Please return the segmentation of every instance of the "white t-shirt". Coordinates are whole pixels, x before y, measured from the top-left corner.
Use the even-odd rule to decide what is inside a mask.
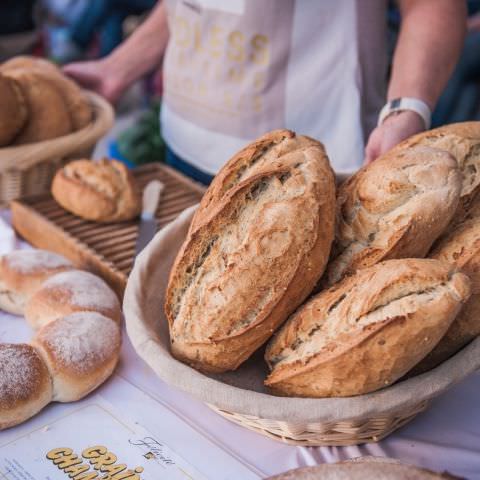
[[[174,152],[203,171],[213,174],[237,151],[248,142],[273,129],[286,128],[311,136],[323,142],[334,168],[339,172],[355,170],[362,164],[365,140],[375,124],[378,112],[385,100],[386,68],[386,0],[166,0],[171,35],[164,61],[164,101],[162,107],[162,129],[165,140]]]

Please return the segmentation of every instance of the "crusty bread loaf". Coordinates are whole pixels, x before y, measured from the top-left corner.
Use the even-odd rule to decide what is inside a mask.
[[[412,374],[419,374],[435,367],[447,359],[480,334],[480,212],[476,212],[480,205],[480,198],[477,197],[474,203],[466,213],[467,217],[464,221],[460,222],[438,241],[433,250],[429,253],[429,257],[450,263],[469,276],[472,283],[472,294],[444,336],[435,348],[412,370]],[[478,213],[474,216],[469,213]]]
[[[33,328],[37,329],[57,319],[76,312],[97,312],[113,320],[120,325],[122,318],[121,308],[117,296],[101,278],[91,273],[78,270],[71,270],[54,275],[44,282],[28,301],[25,310],[25,318]]]
[[[370,461],[366,462],[342,462],[331,464],[324,464],[311,467],[305,467],[291,470],[282,474],[271,477],[266,480],[443,480],[459,480],[459,478],[446,473],[438,473],[411,465],[403,464],[399,462],[388,462],[383,461],[375,462]]]
[[[394,154],[410,147],[419,145],[428,146],[444,150],[452,154],[457,161],[463,176],[461,195],[458,211],[456,217],[460,219],[476,195],[480,193],[480,122],[475,121],[447,125],[439,128],[420,133],[408,139],[396,146],[392,152]]]
[[[17,250],[0,257],[0,309],[14,314],[23,315],[26,302],[47,278],[55,274],[63,271],[70,270],[74,268],[73,264],[63,256],[43,250]]]
[[[422,257],[426,255],[435,239],[445,230],[457,208],[461,189],[462,177],[455,160],[449,153],[428,147],[416,146],[393,153],[387,153],[355,174],[340,187],[337,202],[337,231],[332,258],[327,269],[327,283],[332,285],[344,276],[383,260],[397,258]]]
[[[3,72],[4,76],[15,79],[20,87],[26,102],[28,113],[26,123],[17,136],[13,139],[13,144],[18,145],[55,138],[72,132],[72,125],[69,113],[65,105],[63,98],[58,90],[49,80],[48,76],[43,73],[36,70],[24,69],[16,69]]]
[[[294,150],[282,157],[282,162],[272,161],[259,172],[242,180],[238,185],[229,188],[214,207],[216,214],[203,217],[187,238],[179,253],[172,269],[167,290],[165,309],[170,329],[172,353],[178,358],[202,370],[216,372],[235,369],[254,352],[307,296],[324,270],[333,236],[335,192],[334,177],[322,145],[312,141],[310,145]]]
[[[0,73],[0,147],[8,145],[20,131],[23,127],[27,119],[27,111],[26,102],[20,87],[15,79],[6,77]]]
[[[391,384],[407,372],[431,351],[450,326],[461,307],[467,300],[470,294],[470,282],[467,276],[461,273],[456,273],[454,267],[446,263],[430,259],[401,259],[386,261],[359,271],[328,290],[324,291],[312,298],[291,317],[268,345],[265,357],[272,370],[265,383],[275,392],[282,395],[317,397],[350,396],[371,392]]]
[[[32,345],[37,349],[47,365],[53,380],[53,401],[66,402],[79,400],[101,384],[110,376],[114,369],[119,357],[121,341],[121,332],[119,326],[112,320],[96,312],[77,312],[51,322],[40,329],[32,341]]]
[[[26,344],[14,344],[0,343],[0,430],[19,424],[36,414],[52,400],[52,380],[45,364],[34,348]]]
[[[56,201],[65,209],[85,219],[100,222],[115,222],[132,219],[140,213],[140,195],[133,177],[125,165],[118,161],[104,159],[98,162],[87,160],[79,160],[71,162],[57,172],[52,182],[52,193]]]
[[[61,72],[61,71],[56,65],[49,61],[41,58],[28,56],[18,56],[0,65],[0,72],[6,72],[21,69],[34,70],[38,71],[47,77],[52,85],[57,89],[61,95],[68,110],[73,130],[78,130],[85,127],[90,123],[92,116],[92,110],[87,98],[78,85]]]

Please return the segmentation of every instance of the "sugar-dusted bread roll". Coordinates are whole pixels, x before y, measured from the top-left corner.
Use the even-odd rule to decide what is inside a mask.
[[[52,380],[45,364],[37,352],[32,346],[25,344],[16,344],[0,343],[0,430],[19,424],[33,416],[52,400]]]
[[[88,220],[100,222],[114,222],[132,219],[140,213],[140,195],[133,177],[125,165],[118,161],[104,159],[98,162],[87,160],[79,160],[71,162],[56,173],[52,185],[52,193],[56,201],[64,208],[72,213]]]
[[[114,370],[119,357],[121,342],[121,336],[120,327],[112,320],[96,312],[78,312],[53,321],[40,329],[32,341],[32,345],[37,349],[47,365],[53,380],[53,400],[61,402],[76,401],[88,394],[106,380]]]
[[[440,340],[452,323],[460,309],[470,296],[470,280],[462,273],[457,273],[454,267],[446,263],[430,259],[402,259],[386,261],[362,270],[331,288],[313,297],[294,314],[274,337],[267,347],[265,357],[272,370],[265,383],[277,394],[305,397],[329,397],[358,395],[371,392],[392,384],[426,356]]]
[[[438,473],[411,465],[403,464],[399,462],[369,462],[344,462],[329,464],[324,464],[311,467],[305,467],[291,470],[282,474],[271,477],[266,480],[443,480],[460,480],[459,478],[446,473]]]
[[[462,176],[454,158],[448,152],[428,147],[416,146],[396,152],[388,153],[361,169],[340,187],[337,202],[337,231],[333,255],[326,274],[328,284],[333,284],[346,275],[384,260],[395,258],[424,257],[437,237],[439,237],[450,222],[458,206],[462,183]]]
[[[418,374],[434,368],[457,352],[463,347],[480,334],[480,212],[476,212],[480,206],[480,199],[479,197],[466,213],[466,218],[455,226],[437,242],[433,250],[429,253],[429,257],[450,263],[469,276],[472,283],[472,294],[444,336],[430,354],[426,357],[413,369],[412,374]]]
[[[25,305],[27,301],[32,295],[48,277],[60,272],[73,269],[73,264],[63,256],[43,250],[17,250],[0,257],[0,309],[19,315],[24,313]]]
[[[51,82],[46,74],[37,70],[25,69],[5,70],[2,75],[16,80],[21,90],[26,102],[28,113],[26,122],[19,134],[14,137],[13,144],[19,145],[51,139],[71,133],[72,129],[72,124],[69,113],[62,96],[58,90]]]
[[[112,319],[117,323],[121,323],[122,315],[119,300],[111,288],[99,277],[91,273],[78,270],[72,270],[54,275],[44,282],[40,288],[36,291],[27,303],[25,310],[25,318],[33,328],[37,329],[52,321],[75,312],[85,312],[90,311],[99,313]]]
[[[463,176],[461,198],[457,215],[460,219],[474,198],[480,191],[480,122],[476,121],[451,124],[418,134],[402,142],[393,150],[392,154],[413,146],[422,145],[442,149],[452,154],[457,161]]]
[[[28,56],[18,56],[7,61],[0,65],[0,73],[19,69],[34,70],[41,72],[48,78],[51,84],[58,90],[62,97],[69,114],[73,129],[76,130],[83,128],[90,123],[92,116],[92,110],[87,98],[83,92],[77,84],[66,76],[62,72],[56,65],[47,60],[36,57]]]
[[[0,147],[5,146],[12,142],[15,137],[20,131],[24,125],[27,119],[27,112],[26,101],[20,87],[15,79],[6,77],[0,73]]]
[[[306,297],[310,293],[325,267],[333,237],[335,192],[334,177],[322,145],[316,141],[306,141],[282,157],[273,154],[268,161],[260,156],[256,160],[265,164],[256,174],[243,176],[249,167],[239,163],[238,168],[232,170],[232,177],[240,180],[209,203],[205,201],[203,209],[214,208],[214,214],[201,214],[181,249],[172,269],[167,290],[165,308],[170,330],[172,354],[181,360],[201,370],[215,372],[235,369],[269,338],[273,332]]]

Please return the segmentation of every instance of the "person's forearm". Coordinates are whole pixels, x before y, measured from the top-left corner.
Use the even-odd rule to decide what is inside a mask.
[[[108,56],[105,61],[115,65],[115,69],[121,77],[121,81],[123,85],[127,86],[131,84],[146,73],[150,71],[161,62],[168,40],[169,35],[166,11],[164,2],[160,1],[156,6],[149,16],[137,30],[123,43]]]
[[[464,0],[402,0],[400,4],[402,19],[400,34],[394,56],[392,73],[388,91],[388,100],[399,97],[414,97],[423,100],[433,109],[452,72],[460,53],[464,40],[466,21],[466,8]]]

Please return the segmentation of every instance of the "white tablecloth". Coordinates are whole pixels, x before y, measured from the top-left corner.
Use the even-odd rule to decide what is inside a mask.
[[[480,479],[480,372],[473,375],[433,402],[432,406],[413,421],[381,442],[354,447],[323,447],[319,448],[293,447],[269,439],[231,423],[216,414],[207,407],[182,392],[173,389],[158,379],[136,354],[126,337],[121,362],[114,376],[96,392],[102,395],[120,412],[147,426],[153,433],[162,427],[154,422],[155,402],[165,403],[223,449],[239,458],[265,476],[281,472],[293,468],[366,455],[379,455],[397,458],[406,462],[440,471],[446,470],[469,479]],[[0,341],[26,341],[31,335],[29,328],[15,317],[0,312]],[[136,409],[136,403],[120,393],[126,381],[149,395],[152,401],[150,407],[146,404]],[[0,441],[14,438],[19,430],[28,428],[28,423],[0,433]],[[8,235],[3,235],[0,227],[0,237],[1,249],[6,250],[15,247],[9,243]],[[62,409],[63,405],[51,404],[50,409]],[[227,478],[234,480],[240,477],[230,473]],[[8,221],[8,212],[3,212],[0,216]],[[17,240],[16,247],[23,246]]]

